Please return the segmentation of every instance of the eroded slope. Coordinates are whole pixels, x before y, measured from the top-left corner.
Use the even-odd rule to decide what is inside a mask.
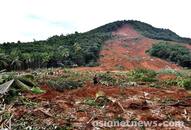
[[[101,67],[105,70],[129,70],[137,68],[143,68],[157,70],[169,68],[175,69],[179,69],[181,68],[174,64],[161,59],[149,56],[150,55],[145,52],[152,46],[152,44],[156,42],[155,40],[151,39],[145,37],[140,34],[129,25],[124,25],[124,26],[118,29],[117,31],[113,32],[113,34],[115,37],[114,39],[107,41],[100,54],[100,61]]]

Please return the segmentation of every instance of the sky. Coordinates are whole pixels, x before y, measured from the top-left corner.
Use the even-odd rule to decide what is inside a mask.
[[[85,32],[92,29],[113,21],[120,20],[139,20],[150,24],[156,27],[162,28],[166,28],[170,29],[175,32],[179,35],[185,37],[191,37],[191,19],[190,15],[191,11],[191,0],[0,0],[0,43],[7,42],[16,42],[19,40],[23,42],[37,40],[44,40],[54,35],[67,34],[72,33],[76,31],[81,32]]]

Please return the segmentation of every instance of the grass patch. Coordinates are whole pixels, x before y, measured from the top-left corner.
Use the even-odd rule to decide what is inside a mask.
[[[152,70],[142,69],[136,69],[132,71],[131,70],[129,77],[130,75],[131,80],[134,81],[150,82],[154,82],[158,80],[156,79],[157,73],[156,72]]]

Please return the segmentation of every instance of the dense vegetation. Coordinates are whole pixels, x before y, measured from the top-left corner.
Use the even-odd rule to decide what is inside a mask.
[[[136,21],[128,21],[128,23],[132,25],[137,31],[141,32],[142,35],[149,38],[161,40],[173,41],[178,42],[187,43],[191,44],[191,39],[189,38],[183,38],[178,35],[170,30],[168,29],[166,29],[156,28],[148,24],[142,22]]]
[[[130,20],[126,21],[126,20],[122,21],[118,21],[111,23],[105,25],[97,28],[97,29],[91,31],[94,32],[110,32],[116,30],[120,27],[126,24],[127,24],[131,25],[134,29],[141,33],[143,36],[148,37],[154,39],[165,40],[178,42],[187,43],[191,44],[191,39],[187,38],[183,38],[179,36],[175,33],[168,29],[166,29],[156,28],[146,23],[138,21]]]
[[[154,44],[152,48],[149,51],[150,55],[154,56],[167,60],[171,61],[184,67],[188,67],[191,68],[191,54],[190,50],[183,46],[179,45],[166,42],[161,42],[157,44]]]
[[[84,33],[80,33],[76,32],[76,33],[64,36],[64,35],[56,36],[51,37],[46,40],[42,41],[36,41],[25,43],[19,41],[16,43],[4,43],[0,45],[0,70],[4,69],[11,70],[19,70],[31,68],[33,69],[36,68],[51,67],[66,66],[70,67],[75,66],[98,66],[97,60],[99,57],[99,53],[105,41],[112,38],[112,31],[114,31],[120,27],[125,24],[129,24],[132,26],[143,35],[150,38],[168,40],[172,41],[181,42],[191,43],[190,39],[181,38],[170,30],[162,29],[155,28],[148,24],[137,21],[127,21],[118,21],[104,25],[88,32]]]
[[[111,37],[111,33],[86,33],[82,34],[75,32],[77,33],[65,36],[61,35],[62,36],[54,36],[50,38],[45,41],[37,41],[26,43],[20,43],[22,42],[14,43],[5,43],[0,46],[1,47],[0,52],[0,69],[5,69],[5,68],[10,70],[15,69],[13,70],[32,68],[52,67],[63,66],[95,66],[97,60],[99,56],[99,52],[101,48],[103,42]]]

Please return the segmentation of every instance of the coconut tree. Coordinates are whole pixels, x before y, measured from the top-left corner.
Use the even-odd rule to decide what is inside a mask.
[[[11,65],[11,68],[15,70],[21,70],[22,68],[23,61],[20,60],[19,57],[17,57],[13,59],[10,65]]]
[[[41,54],[42,56],[43,57],[41,63],[42,61],[41,66],[42,67],[47,67],[47,65],[53,54],[52,52],[46,53],[48,52],[45,52]]]
[[[12,69],[16,70],[21,69],[22,69],[22,66],[23,62],[21,60],[21,55],[22,55],[20,50],[18,49],[14,49],[10,52],[10,56],[12,59],[12,61],[10,65]]]
[[[1,53],[0,56],[0,70],[4,69],[8,69],[7,68],[9,65],[10,60],[11,61],[9,57],[3,53]]]
[[[31,56],[32,57],[33,56],[29,53],[23,53],[21,57],[23,57],[20,59],[22,59],[24,66],[25,70],[26,69],[30,68],[32,60]]]

